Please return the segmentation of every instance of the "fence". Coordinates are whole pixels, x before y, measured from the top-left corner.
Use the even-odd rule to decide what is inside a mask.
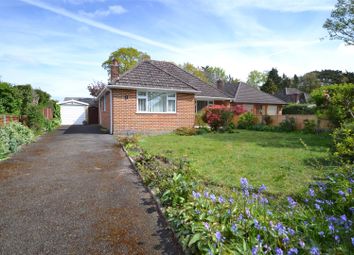
[[[271,119],[271,126],[277,126],[283,121],[287,119],[294,118],[297,131],[298,130],[300,130],[304,128],[304,120],[313,120],[317,124],[317,128],[322,129],[331,129],[332,125],[330,121],[326,119],[321,119],[319,118],[315,115],[269,115]],[[258,123],[263,123],[264,121],[264,115],[254,115],[258,118]],[[240,117],[236,115],[235,114],[233,123],[237,124],[239,118]]]
[[[43,111],[43,115],[46,119],[50,120],[53,119],[53,109],[51,108],[44,108]]]
[[[18,122],[20,121],[20,117],[17,115],[0,115],[0,126],[3,126],[11,122]]]

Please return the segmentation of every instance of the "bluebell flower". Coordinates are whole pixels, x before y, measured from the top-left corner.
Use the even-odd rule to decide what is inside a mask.
[[[256,246],[252,248],[252,255],[254,255],[258,254],[258,247]]]
[[[273,213],[269,210],[267,210],[267,214],[269,215],[273,215]]]
[[[209,255],[213,255],[213,253],[209,248],[208,253]]]
[[[335,240],[335,241],[339,243],[340,241],[340,237],[337,235],[336,234],[334,238]]]
[[[237,231],[237,227],[236,224],[232,224],[231,228],[232,232],[236,232]]]
[[[284,226],[280,223],[277,223],[277,224],[274,229],[279,232],[277,233],[280,235],[286,234],[285,233],[286,231]]]
[[[351,241],[353,246],[354,246],[354,237],[351,237]]]
[[[345,193],[341,190],[339,190],[338,193],[340,196],[345,196]]]
[[[256,238],[259,243],[263,242],[262,241],[261,236],[258,234]]]
[[[248,180],[247,179],[242,177],[240,180],[241,188],[244,189],[248,189]]]
[[[283,250],[282,249],[277,247],[275,250],[276,254],[277,255],[283,255]]]
[[[289,207],[294,208],[297,204],[297,203],[293,198],[289,196],[287,199],[289,204]]]
[[[233,204],[234,203],[234,199],[233,198],[229,198],[229,200],[228,200],[230,204]]]
[[[291,248],[290,250],[289,248],[288,255],[294,255],[298,254],[298,249],[296,248]]]
[[[350,207],[349,210],[351,213],[354,213],[354,207]]]
[[[216,196],[214,194],[210,194],[210,198],[214,203],[216,200]]]
[[[262,197],[260,201],[261,204],[268,204],[269,202],[267,198],[263,197]]]
[[[195,212],[196,214],[200,214],[200,210],[196,209]]]
[[[313,255],[320,255],[320,250],[316,247],[312,247],[310,250],[310,254]]]
[[[340,219],[344,222],[348,221],[347,220],[347,218],[345,214],[344,214],[340,216]]]
[[[218,242],[222,242],[223,241],[223,237],[221,233],[218,231],[215,233],[215,236]]]
[[[320,231],[318,234],[322,237],[326,236],[325,235],[323,231]]]
[[[283,238],[282,243],[285,245],[289,244],[290,240],[288,237],[284,237],[286,238]]]
[[[254,227],[259,230],[261,227],[257,219],[254,219]]]
[[[224,198],[221,196],[220,195],[218,199],[219,203],[224,203]]]
[[[347,191],[350,195],[352,192],[352,188],[348,188]]]
[[[241,213],[238,218],[241,222],[243,219],[243,214]]]
[[[212,214],[212,210],[208,210],[208,214],[211,215]]]
[[[245,211],[247,217],[250,218],[251,216],[251,214],[249,208],[246,208]]]
[[[209,197],[209,192],[208,191],[204,191],[204,197],[207,198]]]
[[[334,233],[335,229],[333,224],[332,223],[329,225],[329,229],[331,233]]]
[[[293,236],[295,233],[295,231],[293,229],[289,228],[288,229],[289,234]]]
[[[259,189],[258,192],[260,193],[266,190],[267,189],[265,185],[263,184],[262,184]]]
[[[315,191],[311,188],[310,188],[308,193],[309,193],[310,196],[313,197],[315,196]]]
[[[210,230],[210,227],[208,223],[204,222],[203,224],[206,229],[209,230]]]
[[[314,205],[316,210],[322,210],[321,206],[319,204],[315,203]]]
[[[305,247],[305,244],[303,240],[300,240],[299,243],[300,247],[303,248]]]
[[[193,196],[195,199],[199,199],[201,196],[202,195],[198,192],[192,191]]]
[[[249,197],[249,193],[248,189],[244,190],[242,192],[245,197]]]
[[[324,204],[324,201],[320,199],[316,199],[315,201],[320,204]]]

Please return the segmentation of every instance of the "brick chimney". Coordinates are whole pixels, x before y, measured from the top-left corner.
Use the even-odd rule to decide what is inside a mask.
[[[110,82],[111,84],[115,84],[119,79],[119,62],[114,58],[113,57],[112,61],[110,73]]]
[[[220,79],[218,80],[217,80],[216,84],[218,89],[224,91],[224,81]]]

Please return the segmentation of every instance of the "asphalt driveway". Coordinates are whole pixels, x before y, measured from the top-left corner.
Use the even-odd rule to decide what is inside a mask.
[[[154,203],[150,195],[145,189],[121,149],[117,147],[113,136],[102,134],[97,126],[73,126],[68,128],[63,128],[42,137],[35,143],[28,146],[8,160],[0,162],[0,254],[179,254],[178,247],[174,244],[171,232],[165,228],[163,219],[158,214]]]

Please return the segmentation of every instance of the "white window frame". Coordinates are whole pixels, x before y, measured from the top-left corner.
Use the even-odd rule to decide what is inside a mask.
[[[195,105],[195,110],[196,114],[198,112],[197,109],[198,111],[197,106],[198,101],[206,101],[207,102],[207,106],[214,105],[214,100],[198,100],[197,98]]]
[[[156,91],[141,90],[137,90],[136,93],[136,113],[151,114],[176,114],[177,112],[177,94],[176,92]],[[165,112],[152,112],[148,111],[149,107],[148,106],[148,93],[152,92],[150,93],[156,92],[163,93],[167,95],[166,103],[166,107],[167,111]],[[139,99],[145,99],[146,104],[145,107],[146,111],[140,111],[139,108]],[[168,107],[169,101],[174,101],[174,107],[175,111],[168,111]],[[145,93],[145,95],[139,95],[139,93]],[[173,94],[174,96],[172,97],[168,95]]]
[[[106,112],[106,95],[104,95],[103,98],[103,111]]]

